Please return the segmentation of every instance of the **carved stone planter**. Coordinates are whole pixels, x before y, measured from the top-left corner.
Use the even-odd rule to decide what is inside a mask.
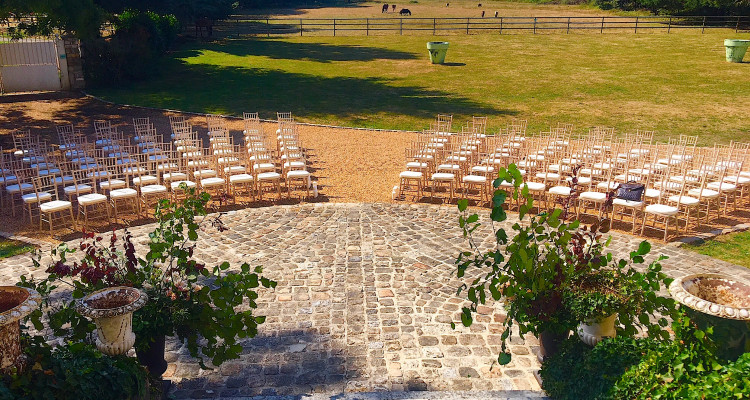
[[[600,342],[604,338],[612,338],[616,336],[615,323],[617,317],[616,313],[608,317],[604,318],[599,321],[588,321],[588,323],[580,323],[577,329],[577,333],[582,342],[586,343],[587,345],[594,346]]]
[[[32,312],[41,303],[41,296],[35,290],[14,286],[0,286],[0,371],[6,371],[16,367],[22,367],[20,339],[20,320]]]
[[[112,355],[124,354],[135,344],[135,335],[132,329],[132,313],[142,307],[146,302],[148,298],[145,293],[137,289],[129,287],[114,287],[93,292],[77,302],[77,309],[79,313],[94,320],[97,327],[96,347],[105,354]]]
[[[750,331],[750,283],[744,281],[718,274],[695,274],[676,280],[669,286],[669,292],[675,300],[688,308],[688,314],[700,329],[704,329],[710,326],[714,328],[713,340],[719,345],[719,356],[731,360],[738,358],[742,353],[748,350]]]

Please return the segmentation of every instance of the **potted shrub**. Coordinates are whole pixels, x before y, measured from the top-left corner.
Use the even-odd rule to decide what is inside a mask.
[[[471,278],[471,282],[458,288],[458,294],[464,292],[471,305],[462,308],[461,321],[465,326],[470,326],[478,306],[490,300],[502,301],[507,314],[504,321],[505,329],[501,337],[503,350],[497,361],[502,365],[512,361],[505,345],[511,334],[511,328],[515,323],[521,336],[531,332],[540,339],[540,360],[550,356],[565,337],[583,320],[609,316],[615,311],[623,313],[618,318],[624,333],[632,337],[637,330],[636,325],[642,325],[655,335],[664,336],[668,334],[663,328],[669,323],[662,317],[657,324],[651,324],[649,320],[663,310],[669,310],[671,299],[653,299],[650,295],[640,304],[618,297],[640,288],[645,294],[659,289],[659,281],[669,282],[660,271],[658,260],[651,265],[647,276],[627,267],[627,260],[620,260],[614,267],[628,284],[616,289],[623,292],[602,302],[596,289],[583,284],[593,277],[606,281],[607,273],[599,272],[612,262],[612,254],[602,254],[606,244],[600,241],[602,231],[596,224],[590,228],[581,226],[580,221],[567,221],[568,209],[572,203],[569,197],[561,202],[563,207],[527,218],[533,207],[533,201],[517,167],[511,163],[507,170],[501,167],[498,178],[492,183],[496,189],[493,196],[490,218],[494,223],[504,221],[508,218],[503,205],[509,196],[519,202],[519,223],[512,225],[515,233],[512,237],[502,228],[495,230],[496,246],[492,250],[482,251],[475,242],[472,234],[480,225],[478,214],[467,215],[468,202],[464,199],[457,202],[460,213],[459,222],[471,250],[460,253],[456,261],[458,278]],[[641,263],[651,247],[646,242],[630,255],[632,261]],[[510,194],[499,188],[512,182]],[[574,193],[576,182],[575,177],[571,182]],[[603,221],[601,227],[607,227],[609,222]]]
[[[186,343],[190,354],[197,358],[202,368],[207,368],[205,356],[215,367],[230,359],[238,358],[243,348],[237,343],[239,338],[254,337],[265,318],[254,314],[259,287],[274,288],[276,283],[262,276],[260,267],[252,268],[246,263],[229,274],[230,265],[226,262],[212,268],[207,267],[193,257],[199,231],[205,226],[212,226],[222,231],[226,229],[218,217],[208,217],[205,208],[210,196],[205,193],[196,195],[194,190],[184,187],[189,196],[177,203],[162,199],[156,208],[157,228],[149,234],[148,252],[142,257],[137,256],[132,237],[127,231],[120,237],[113,233],[108,240],[89,233],[76,250],[62,245],[53,251],[51,264],[47,267],[48,277],[42,280],[35,280],[22,276],[19,285],[33,287],[43,293],[48,293],[62,283],[72,287],[72,297],[77,300],[100,289],[122,286],[132,287],[144,292],[150,300],[132,314],[136,353],[154,376],[160,376],[166,368],[164,360],[164,342],[166,336],[175,336]],[[82,340],[95,326],[75,312],[72,301],[48,311],[51,327],[56,336],[65,336],[74,340]],[[79,251],[85,254],[80,261],[69,262],[67,255]],[[36,266],[40,265],[38,256],[34,261]]]

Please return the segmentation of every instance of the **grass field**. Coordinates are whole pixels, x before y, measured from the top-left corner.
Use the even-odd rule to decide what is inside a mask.
[[[26,253],[32,251],[34,247],[25,243],[13,240],[6,239],[4,238],[0,238],[0,259],[11,257],[17,255]]]
[[[750,63],[734,64],[724,61],[723,38],[749,36],[728,31],[684,32],[668,34],[613,34],[491,35],[347,37],[297,37],[237,40],[214,43],[194,43],[172,54],[161,77],[119,89],[90,91],[115,102],[193,111],[241,115],[242,111],[259,111],[263,117],[274,118],[276,111],[290,111],[301,121],[363,127],[421,130],[439,113],[452,113],[459,122],[473,115],[489,115],[491,132],[513,118],[528,119],[530,132],[537,132],[557,123],[574,123],[579,131],[595,125],[613,126],[620,132],[654,128],[659,139],[681,134],[700,135],[702,144],[750,138]],[[425,42],[438,39],[451,42],[446,65],[430,65]]]
[[[695,246],[693,245],[686,245],[685,247],[696,252],[749,268],[750,268],[750,231],[742,232],[720,236],[715,239],[708,241],[703,244]]]

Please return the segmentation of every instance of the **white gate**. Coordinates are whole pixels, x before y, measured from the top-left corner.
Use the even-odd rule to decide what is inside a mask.
[[[4,93],[30,91],[54,91],[63,89],[57,45],[55,38],[25,38],[18,40],[10,40],[9,38],[0,36],[0,91]]]

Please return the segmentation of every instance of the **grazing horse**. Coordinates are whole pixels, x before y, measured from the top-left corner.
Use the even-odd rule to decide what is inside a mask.
[[[382,7],[381,13],[387,13],[389,8],[389,4],[384,4]]]
[[[396,10],[396,4],[393,4],[392,7],[392,11],[395,12]]]
[[[485,11],[482,11],[481,16],[481,18],[484,18],[485,16]]]
[[[399,12],[401,16],[407,16],[405,15],[411,16],[411,11],[408,9],[405,8],[401,9],[400,12]]]

